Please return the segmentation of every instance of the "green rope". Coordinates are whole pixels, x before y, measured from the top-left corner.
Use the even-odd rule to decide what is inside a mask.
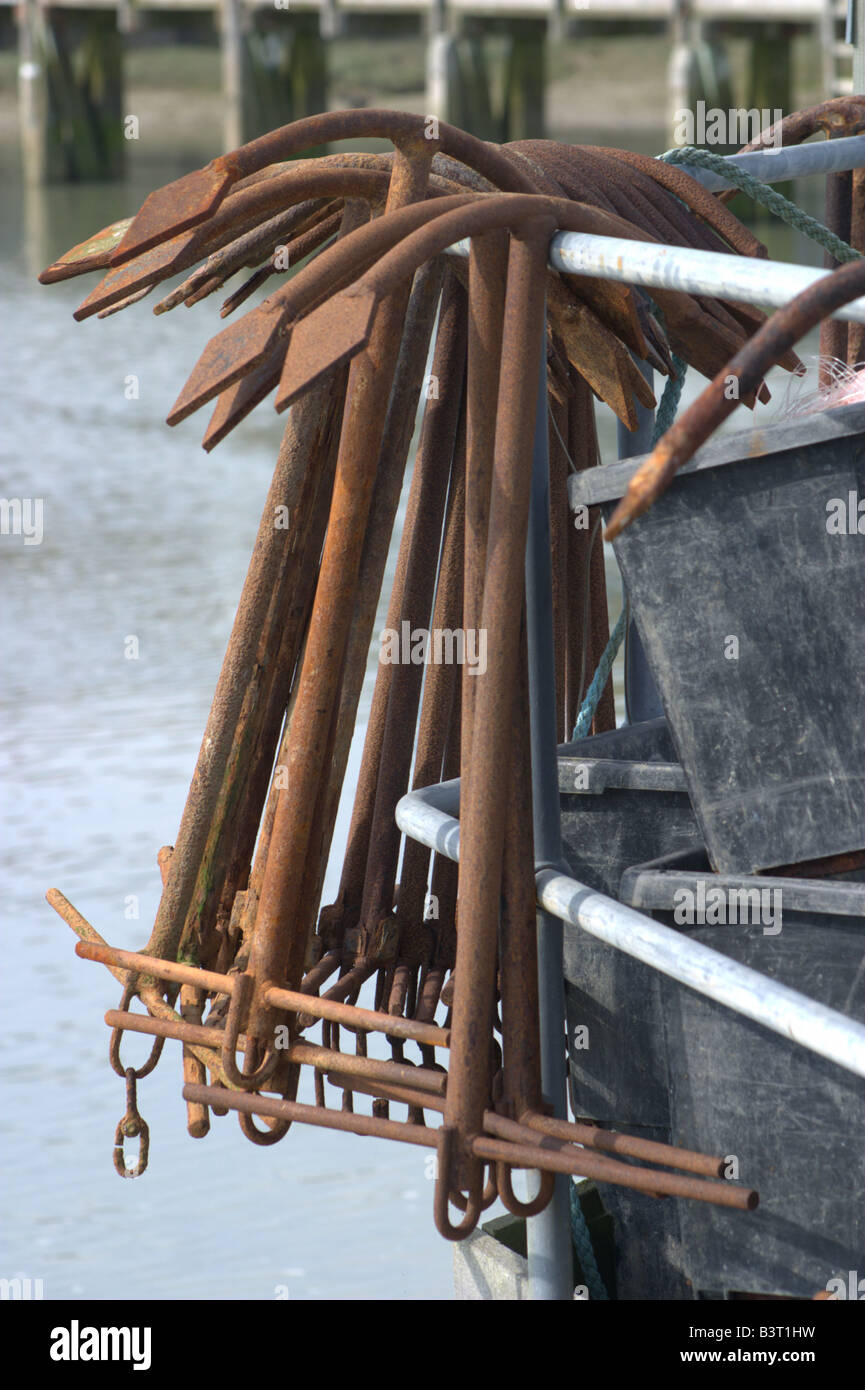
[[[674,165],[692,165],[709,170],[720,175],[781,219],[800,231],[819,244],[839,262],[847,262],[860,258],[861,254],[825,226],[775,190],[732,162],[729,158],[695,146],[682,146],[667,151],[657,158]]]
[[[609,1301],[609,1295],[602,1276],[598,1267],[591,1236],[580,1199],[580,1183],[572,1180],[569,1186],[571,1229],[572,1238],[590,1298],[600,1301]]]

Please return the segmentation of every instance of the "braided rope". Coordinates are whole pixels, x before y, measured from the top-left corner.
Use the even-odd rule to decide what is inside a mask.
[[[667,151],[657,158],[674,165],[692,165],[709,170],[720,175],[785,222],[801,231],[824,248],[839,262],[847,262],[860,258],[861,254],[823,224],[774,189],[735,164],[727,157],[693,146],[682,146]]]
[[[579,1197],[579,1184],[572,1180],[569,1187],[571,1235],[591,1299],[602,1301],[609,1301],[609,1295],[598,1267],[591,1237]]]

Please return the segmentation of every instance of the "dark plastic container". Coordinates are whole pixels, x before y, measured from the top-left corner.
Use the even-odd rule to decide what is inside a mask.
[[[865,406],[857,405],[723,437],[700,450],[655,505],[613,543],[648,661],[661,698],[713,868],[723,873],[747,873],[865,847],[865,517],[858,517],[858,500],[865,497]],[[602,505],[608,515],[642,459],[630,459],[570,477],[571,504]]]
[[[740,1213],[689,1201],[674,1203],[677,1213],[681,1270],[696,1290],[812,1297],[834,1277],[865,1268],[865,1086],[862,1079],[663,976],[654,975],[659,985],[658,1052],[666,1052],[666,1070],[657,1080],[668,1087],[672,1143],[737,1159],[739,1179],[758,1189],[761,1203],[754,1213]],[[631,869],[623,876],[620,897],[625,901],[724,954],[852,1018],[865,1022],[865,872],[825,879],[719,877],[711,873],[704,850],[697,849]],[[764,899],[765,911],[745,925],[685,925],[683,888],[695,903],[713,887],[728,890],[763,888],[782,896]]]
[[[558,763],[564,851],[574,877],[594,889],[616,897],[623,872],[632,863],[692,845],[699,833],[665,719],[661,718],[560,746]],[[660,1008],[658,976],[615,949],[565,924],[564,955],[572,1106],[577,1116],[629,1128],[659,1142],[670,1142],[669,1111],[663,1038],[657,1027]],[[625,1300],[683,1298],[690,1293],[681,1272],[675,1206],[620,1187],[603,1187],[603,1200],[615,1223],[618,1298]]]

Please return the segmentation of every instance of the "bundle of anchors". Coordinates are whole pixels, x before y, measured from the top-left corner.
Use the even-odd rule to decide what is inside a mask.
[[[115,1134],[114,1166],[127,1177],[146,1166],[148,1130],[137,1109],[136,1082],[155,1066],[166,1037],[181,1041],[189,1134],[200,1138],[231,1109],[254,1144],[273,1145],[297,1122],[417,1144],[438,1152],[434,1219],[445,1238],[463,1239],[497,1195],[514,1214],[535,1215],[550,1199],[557,1172],[747,1210],[758,1194],[723,1178],[723,1159],[552,1116],[541,1087],[524,563],[540,356],[546,349],[557,733],[566,740],[609,634],[599,524],[575,527],[566,503],[568,473],[598,463],[593,398],[606,402],[629,429],[654,396],[636,360],[669,377],[682,362],[719,381],[743,351],[755,359],[744,403],[768,396],[761,374],[774,360],[796,372],[799,361],[748,305],[549,271],[549,241],[559,229],[764,257],[765,248],[718,199],[676,166],[624,151],[530,140],[500,147],[416,115],[364,109],[310,117],[273,132],[150,194],[135,218],[108,227],[43,271],[42,282],[105,272],[74,317],[113,314],[181,271],[189,274],[156,305],[156,314],[204,299],[245,268],[252,271],[223,305],[228,317],[270,279],[278,288],[209,341],[167,418],[172,424],[215,401],[203,446],[210,451],[272,392],[288,419],[176,841],[157,855],[164,887],[151,937],[140,953],[110,947],[57,889],[47,899],[79,936],[78,955],[105,964],[124,989],[119,1008],[108,1013],[113,1068],[127,1080],[128,1109]],[[424,412],[388,608],[388,630],[484,634],[487,661],[379,662],[337,900],[321,907],[323,884],[419,403]],[[407,839],[402,844],[394,807],[408,790],[460,777],[460,864]],[[391,141],[388,151],[301,158],[309,148],[366,137]],[[123,1066],[120,1039],[130,1030],[155,1038],[145,1066]],[[530,1202],[514,1195],[513,1169],[538,1170],[541,1187]],[[609,689],[595,711],[594,732],[615,726]],[[127,1168],[123,1140],[140,1136],[136,1166]],[[302,1071],[314,1081],[307,1103],[296,1100]],[[374,1009],[355,1002],[374,976]],[[369,1035],[380,1034],[380,1056],[367,1055]],[[470,237],[468,257],[444,254]]]

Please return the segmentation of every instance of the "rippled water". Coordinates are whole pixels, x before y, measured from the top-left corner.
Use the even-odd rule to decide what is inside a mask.
[[[218,298],[156,320],[145,304],[103,322],[72,323],[83,282],[40,288],[34,274],[64,249],[138,205],[147,186],[52,189],[3,202],[0,212],[0,290],[4,311],[3,494],[44,499],[44,540],[28,547],[20,537],[0,537],[4,576],[0,748],[4,769],[2,850],[4,939],[0,1065],[4,1097],[0,1133],[4,1170],[1,1275],[43,1278],[46,1298],[269,1298],[280,1284],[295,1298],[447,1299],[451,1292],[451,1248],[434,1232],[424,1150],[300,1127],[272,1151],[250,1146],[231,1117],[218,1120],[204,1142],[187,1137],[176,1045],[140,1088],[140,1108],[151,1127],[151,1168],[138,1183],[120,1182],[110,1162],[114,1128],[125,1107],[121,1084],[108,1067],[104,1010],[117,1005],[118,988],[108,973],[73,956],[74,937],[43,901],[47,887],[58,886],[110,942],[136,949],[146,940],[159,898],[156,850],[175,835],[280,436],[278,417],[263,407],[209,457],[200,450],[201,416],[170,431],[162,422],[180,384],[218,323]],[[802,247],[783,236],[774,253],[803,259]],[[143,1040],[126,1039],[129,1060],[144,1057]],[[180,170],[148,168],[149,187]],[[138,639],[139,659],[124,656],[129,637]],[[605,450],[614,447],[612,423],[603,422]],[[356,770],[362,726],[354,745],[348,783]],[[138,399],[126,399],[131,376],[138,378]],[[337,852],[348,824],[343,812],[336,839]],[[372,684],[370,670],[364,694],[363,725]]]

